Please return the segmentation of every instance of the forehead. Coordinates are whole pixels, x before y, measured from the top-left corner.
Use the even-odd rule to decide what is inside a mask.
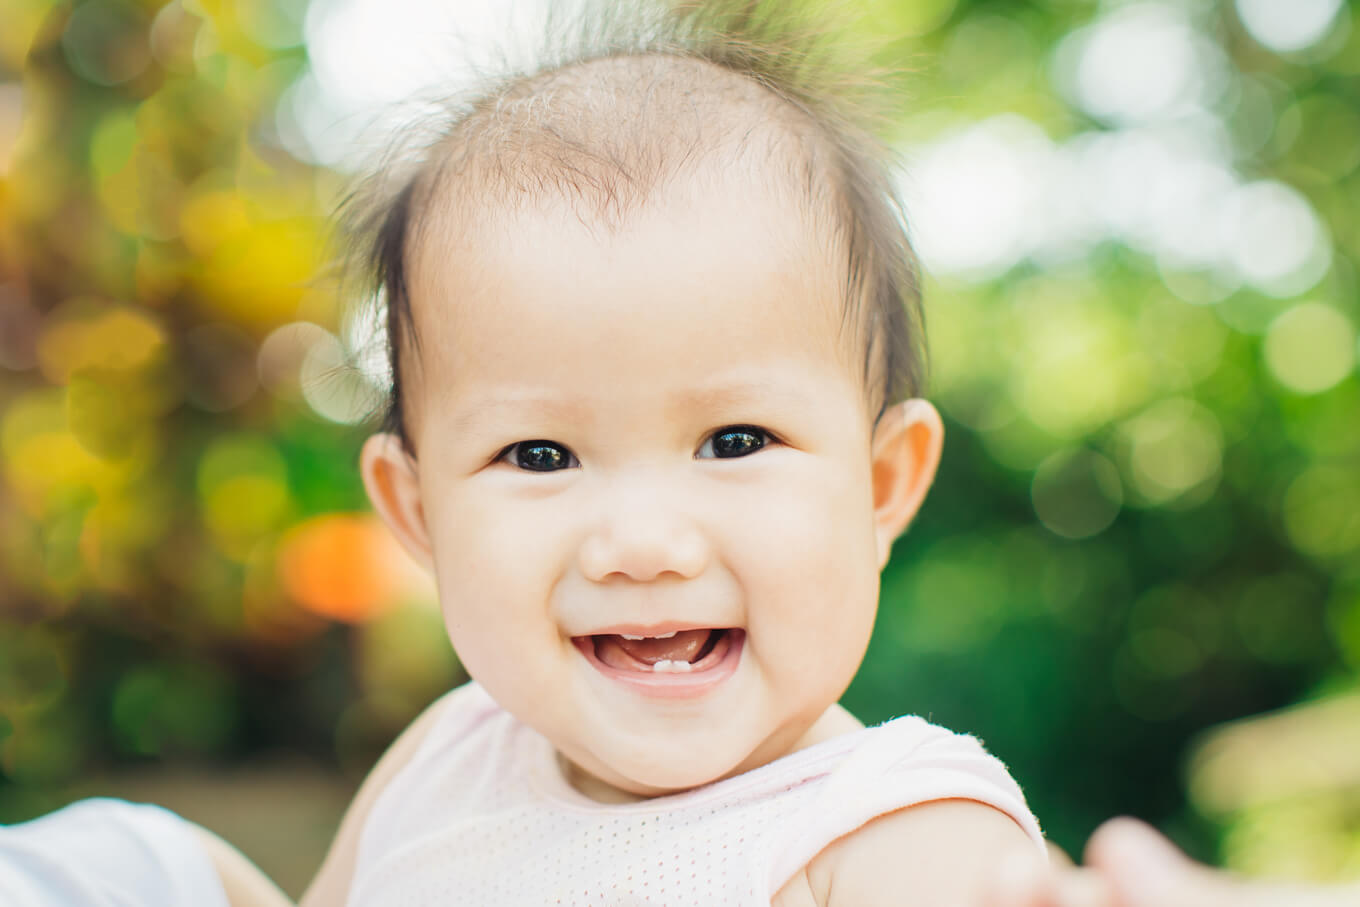
[[[414,409],[448,405],[459,393],[549,385],[583,394],[621,398],[738,382],[761,384],[796,376],[841,380],[856,377],[853,332],[844,322],[844,282],[835,254],[794,199],[765,191],[739,176],[714,174],[668,187],[618,225],[606,226],[586,219],[566,200],[486,213],[472,231],[465,217],[434,216],[413,258],[411,283],[414,325],[420,337]]]

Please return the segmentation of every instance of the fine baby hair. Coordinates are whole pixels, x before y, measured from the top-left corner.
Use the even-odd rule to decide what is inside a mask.
[[[519,67],[506,58],[497,69],[466,80],[470,86],[436,104],[422,104],[420,117],[407,125],[342,208],[341,219],[350,248],[350,274],[368,298],[381,300],[391,384],[382,425],[410,447],[402,377],[421,344],[407,284],[413,253],[429,230],[470,230],[500,207],[530,205],[552,197],[569,199],[581,218],[605,229],[614,228],[665,184],[683,178],[708,159],[748,166],[753,179],[772,180],[771,191],[798,192],[810,223],[835,245],[843,262],[845,322],[862,346],[866,387],[879,408],[923,391],[925,356],[919,276],[894,178],[895,157],[874,131],[888,93],[886,81],[848,66],[843,29],[831,28],[831,14],[808,15],[793,4],[752,0],[665,3],[613,2],[555,5],[542,32],[542,42]],[[434,199],[453,203],[460,223],[431,224]]]

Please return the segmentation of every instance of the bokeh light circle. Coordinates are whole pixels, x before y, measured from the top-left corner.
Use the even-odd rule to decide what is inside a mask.
[[[282,527],[291,516],[293,504],[286,462],[276,446],[267,438],[255,434],[241,433],[220,436],[205,450],[198,464],[196,480],[201,518],[221,550],[230,557],[244,561],[261,537]]]
[[[1214,413],[1192,400],[1178,397],[1162,400],[1128,421],[1120,429],[1126,445],[1126,473],[1130,484],[1144,503],[1154,506],[1163,506],[1175,503],[1192,503],[1214,487],[1221,470],[1223,447],[1222,431]]]
[[[1277,317],[1270,325],[1265,338],[1264,351],[1266,362],[1272,374],[1282,385],[1298,393],[1311,394],[1330,389],[1353,370],[1356,356],[1356,330],[1346,316],[1333,307],[1321,303],[1311,302],[1295,306]]]
[[[1102,532],[1114,521],[1123,503],[1123,489],[1116,467],[1106,457],[1089,450],[1059,451],[1045,459],[1036,470],[1031,487],[1031,496],[1036,513],[1045,527],[1059,536],[1072,539],[1086,538]]]
[[[1290,484],[1283,501],[1283,516],[1286,533],[1295,547],[1308,554],[1319,557],[1343,556],[1360,549],[1360,472],[1324,463],[1307,469]]]
[[[128,82],[144,72],[152,60],[147,20],[136,6],[120,3],[87,3],[76,6],[60,39],[67,59],[74,71],[89,82],[102,86],[114,86]]]
[[[1053,144],[1036,124],[1018,115],[1000,115],[944,137],[920,153],[918,161],[904,177],[903,192],[908,201],[913,241],[926,266],[946,272],[961,272],[979,280],[1000,275],[1028,254],[1043,235],[1044,195]]]
[[[1108,122],[1136,123],[1164,117],[1195,98],[1202,82],[1200,41],[1183,14],[1168,5],[1134,2],[1102,18],[1094,24],[1069,36],[1058,49],[1058,72],[1065,91],[1088,114]]]
[[[356,424],[377,414],[382,400],[382,394],[355,365],[347,355],[338,339],[329,333],[311,347],[302,362],[299,375],[302,395],[314,412],[326,419],[342,424]]]
[[[294,322],[277,327],[261,343],[256,362],[260,383],[273,394],[288,399],[295,399],[301,396],[301,381],[300,374],[303,363],[313,346],[326,340],[330,335],[323,327],[310,322]]]
[[[280,545],[278,567],[284,588],[299,605],[315,614],[343,621],[362,621],[387,611],[396,603],[395,596],[401,592],[406,568],[402,555],[387,529],[375,517],[359,514],[333,513],[315,517],[291,528]]]
[[[1251,36],[1259,43],[1272,50],[1285,53],[1302,50],[1316,44],[1329,33],[1342,7],[1342,0],[1236,0],[1237,11],[1243,25]]]
[[[374,387],[384,393],[390,392],[393,378],[388,346],[386,295],[380,292],[364,304],[356,307],[347,317],[342,333],[346,348],[350,350],[355,366]]]
[[[1232,231],[1230,257],[1235,270],[1247,281],[1267,294],[1283,298],[1306,292],[1323,277],[1331,263],[1331,240],[1308,200],[1292,187],[1280,182],[1263,180],[1241,187],[1226,200],[1225,221]]]

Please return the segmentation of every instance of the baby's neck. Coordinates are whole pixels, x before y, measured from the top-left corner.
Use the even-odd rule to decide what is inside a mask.
[[[556,758],[558,766],[568,784],[587,797],[601,804],[624,804],[644,801],[653,797],[635,794],[606,783],[575,765],[558,752]],[[783,755],[787,755],[841,735],[862,729],[864,725],[839,704],[833,704],[822,715]]]

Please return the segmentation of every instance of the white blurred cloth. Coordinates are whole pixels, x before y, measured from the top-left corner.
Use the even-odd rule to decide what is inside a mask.
[[[0,827],[0,905],[7,907],[230,907],[209,855],[201,847],[189,823],[163,808],[108,799],[83,800],[27,823]]]

